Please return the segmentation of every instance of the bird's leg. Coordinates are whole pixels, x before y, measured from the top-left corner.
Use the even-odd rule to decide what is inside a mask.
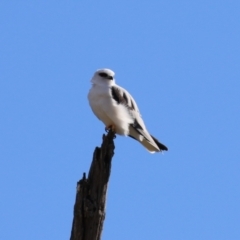
[[[108,132],[111,130],[111,131],[115,132],[115,126],[114,125],[110,125],[105,127],[105,131]]]
[[[114,134],[114,138],[116,138],[115,132],[116,134],[115,127],[114,125],[110,125],[106,127],[105,128],[106,133],[107,132],[112,131]]]

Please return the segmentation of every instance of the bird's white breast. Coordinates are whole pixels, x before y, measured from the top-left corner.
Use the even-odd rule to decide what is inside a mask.
[[[94,84],[90,90],[88,95],[89,103],[95,115],[102,121],[103,121],[106,126],[107,126],[111,125],[111,121],[107,115],[106,112],[107,108],[109,108],[110,101],[111,96],[110,95],[109,88],[107,87],[99,86]]]
[[[129,114],[125,106],[116,103],[114,99],[113,100],[110,91],[111,91],[109,86],[104,86],[93,84],[91,89],[90,90],[88,95],[89,103],[94,113],[105,125],[107,127],[111,125],[115,126],[116,133],[120,134],[121,135],[128,135],[129,131],[129,124],[133,122],[133,120]]]

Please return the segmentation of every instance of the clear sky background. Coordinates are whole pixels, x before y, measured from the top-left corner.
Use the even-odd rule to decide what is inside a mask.
[[[70,235],[77,182],[89,168],[94,148],[100,145],[105,126],[92,114],[87,99],[91,78],[96,69],[108,67],[115,71],[117,83],[127,89],[135,98],[149,131],[170,148],[165,154],[150,154],[137,142],[129,138],[117,137],[107,200],[107,212],[102,240],[157,240],[240,239],[240,126],[240,1],[203,0],[167,1],[83,1],[79,0],[19,1],[0,1],[0,210],[0,239],[47,240],[68,239]]]

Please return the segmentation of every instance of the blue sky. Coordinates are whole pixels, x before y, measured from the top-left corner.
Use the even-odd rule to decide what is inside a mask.
[[[117,137],[115,141],[116,146],[108,192],[107,211],[103,235],[103,240],[162,239],[167,240],[240,239],[240,192],[239,188],[240,174],[239,131],[240,115],[240,1],[233,1],[81,1],[77,0],[69,1],[16,1],[1,1],[0,6],[0,183],[1,198],[0,202],[1,222],[0,239],[40,240],[45,239],[68,239],[70,235],[75,197],[76,183],[89,168],[94,148],[100,145],[104,127],[91,112],[87,99],[91,77],[96,69],[107,67],[115,71],[117,83],[129,90],[136,100],[149,131],[170,148],[165,154],[150,154],[138,143],[129,138]]]

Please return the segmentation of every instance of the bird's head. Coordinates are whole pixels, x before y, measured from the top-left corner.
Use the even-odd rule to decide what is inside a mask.
[[[114,77],[115,73],[112,70],[108,69],[100,69],[96,71],[93,76],[91,80],[92,83],[95,84],[100,85],[104,85],[111,86],[115,84],[115,80]]]

